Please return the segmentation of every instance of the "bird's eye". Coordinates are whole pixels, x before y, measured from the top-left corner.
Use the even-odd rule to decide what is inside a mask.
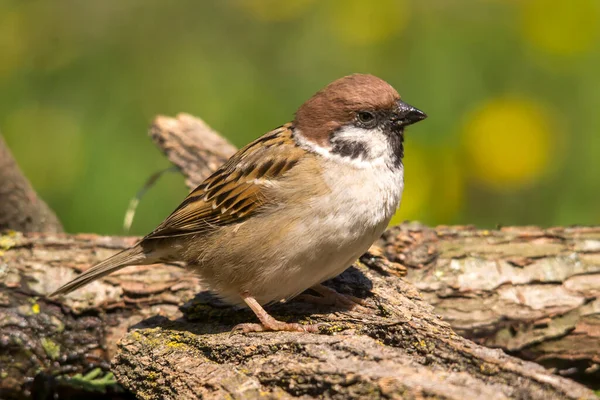
[[[372,112],[366,111],[361,111],[357,113],[357,120],[363,125],[369,127],[373,127],[375,124],[375,116]]]

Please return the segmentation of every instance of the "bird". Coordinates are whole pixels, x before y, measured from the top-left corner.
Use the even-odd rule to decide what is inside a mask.
[[[175,262],[183,262],[200,277],[210,290],[227,303],[250,308],[261,323],[241,323],[232,329],[246,332],[275,331],[319,332],[319,325],[283,322],[270,315],[264,307],[276,302],[290,300],[308,289],[343,303],[352,303],[352,299],[321,284],[349,268],[383,233],[400,204],[404,185],[404,135],[406,127],[427,118],[425,113],[403,101],[397,91],[387,82],[371,74],[352,74],[335,80],[320,90],[299,107],[293,120],[265,134],[242,148],[188,195],[178,207],[155,229],[136,244],[97,264],[55,291],[51,296],[65,295],[93,281],[127,266]]]

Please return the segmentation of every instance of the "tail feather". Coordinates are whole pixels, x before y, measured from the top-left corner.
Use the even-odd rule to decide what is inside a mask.
[[[103,261],[89,269],[73,280],[64,285],[50,295],[51,297],[63,294],[67,294],[93,281],[109,274],[127,266],[143,264],[151,264],[155,262],[153,258],[149,258],[145,253],[139,244],[131,248],[122,251]]]

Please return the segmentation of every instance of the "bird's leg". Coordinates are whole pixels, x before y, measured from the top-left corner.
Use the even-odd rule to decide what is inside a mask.
[[[260,324],[252,323],[245,323],[236,325],[232,331],[241,331],[245,333],[250,332],[275,331],[314,332],[315,333],[319,332],[319,324],[308,325],[304,325],[296,323],[287,323],[276,319],[269,315],[259,303],[252,297],[249,294],[245,293],[241,295],[245,302],[258,318],[261,322]]]
[[[309,288],[320,294],[323,297],[319,297],[310,295],[301,295],[296,298],[308,302],[320,304],[325,304],[345,308],[351,310],[366,310],[365,306],[366,304],[364,300],[351,295],[341,294],[335,290],[321,284],[317,284]]]

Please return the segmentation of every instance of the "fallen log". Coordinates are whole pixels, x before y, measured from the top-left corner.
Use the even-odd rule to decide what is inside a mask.
[[[543,229],[538,227],[506,227],[495,230],[478,230],[472,227],[431,227],[404,225],[389,229],[379,242],[388,258],[405,266],[408,272],[407,278],[420,291],[424,300],[435,307],[435,312],[442,316],[458,334],[485,346],[499,348],[522,359],[535,361],[559,373],[600,389],[600,227],[576,227]]]
[[[43,296],[77,273],[136,240],[88,235],[6,234],[0,236],[0,362],[0,398],[20,397],[28,392],[40,397],[71,391],[73,385],[64,385],[65,377],[109,367],[108,361],[116,355],[112,369],[124,386],[139,397],[235,396],[249,398],[265,393],[277,396],[365,397],[369,394],[415,398],[433,395],[449,398],[481,397],[590,398],[591,392],[536,365],[515,359],[458,337],[437,315],[448,321],[456,331],[485,345],[499,347],[594,385],[598,385],[598,284],[598,228],[506,228],[490,232],[466,227],[428,228],[412,224],[389,230],[358,266],[329,283],[341,291],[368,299],[369,312],[346,312],[294,302],[276,305],[271,311],[280,318],[329,323],[321,335],[275,334],[229,336],[228,331],[234,324],[254,318],[251,314],[224,307],[205,293],[199,281],[179,267],[166,265],[131,267],[91,285],[71,297],[50,301]],[[176,119],[158,117],[150,131],[153,139],[186,176],[188,186],[194,187],[236,149],[198,120],[183,114]],[[127,397],[110,379],[82,379],[89,389],[103,391],[114,398]],[[424,295],[419,296],[411,280]],[[433,312],[426,302],[436,305]],[[117,339],[125,335],[118,348]]]
[[[107,368],[106,361],[115,355],[111,369],[125,388],[138,397],[153,398],[224,397],[251,398],[266,395],[286,397],[317,396],[340,398],[371,396],[417,398],[423,397],[464,398],[594,398],[593,392],[571,380],[555,375],[540,366],[476,344],[455,334],[447,323],[441,319],[402,275],[405,269],[382,256],[383,248],[375,247],[353,268],[328,283],[337,290],[366,299],[367,311],[346,311],[294,301],[274,306],[271,310],[278,318],[303,322],[325,322],[321,335],[288,333],[229,334],[234,324],[254,318],[251,313],[224,306],[205,292],[197,278],[177,266],[159,265],[127,268],[90,285],[77,294],[55,302],[42,296],[94,262],[131,244],[134,238],[116,238],[85,235],[18,234],[0,237],[4,244],[0,317],[0,366],[2,398],[18,397],[17,392],[41,396],[54,390],[61,375],[87,371],[98,366]]]
[[[537,227],[507,227],[496,230],[478,230],[471,227],[439,227],[434,229],[421,226],[405,225],[386,232],[379,244],[386,249],[386,256],[406,267],[408,280],[414,283],[426,299],[457,333],[487,346],[500,348],[523,359],[535,361],[596,388],[600,388],[600,227],[580,227],[544,229]],[[168,157],[186,176],[190,190],[199,184],[215,167],[234,152],[232,146],[213,131],[203,121],[186,114],[180,114],[176,118],[158,117],[152,126],[151,136]]]

